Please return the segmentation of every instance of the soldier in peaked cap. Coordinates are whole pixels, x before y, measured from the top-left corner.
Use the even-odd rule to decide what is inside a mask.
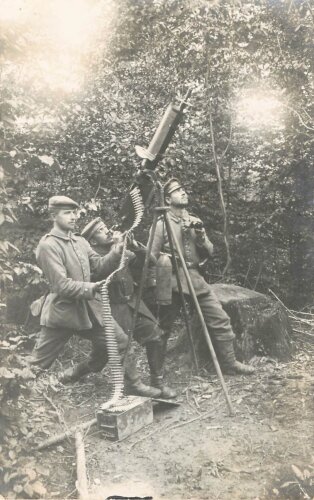
[[[171,178],[164,186],[165,201],[170,206],[169,219],[171,227],[177,238],[189,272],[207,327],[212,336],[223,371],[229,374],[250,374],[254,372],[253,368],[236,360],[233,343],[235,336],[231,326],[230,319],[222,307],[211,288],[200,273],[199,266],[202,260],[211,256],[213,252],[213,246],[206,234],[201,220],[189,214],[187,210],[189,201],[188,196],[184,188],[177,178]],[[159,314],[161,326],[169,335],[180,303],[176,278],[173,272],[172,277],[172,303],[168,305],[160,305]],[[164,222],[161,218],[157,223],[152,249],[152,254],[158,259],[163,253],[171,254],[170,247]],[[175,255],[178,263],[178,270],[183,292],[186,296],[190,295],[186,278],[179,260]]]
[[[101,300],[99,294],[103,281],[91,282],[91,272],[105,277],[118,267],[120,261],[122,246],[121,242],[113,245],[110,252],[105,256],[101,256],[94,251],[83,237],[73,232],[77,218],[77,209],[79,205],[73,200],[64,196],[54,196],[49,199],[48,208],[53,221],[53,229],[41,239],[36,250],[37,261],[49,283],[49,292],[46,296],[42,307],[40,320],[41,332],[33,353],[33,363],[44,369],[48,369],[60,353],[69,339],[75,334],[92,342],[92,351],[89,359],[62,373],[59,378],[64,383],[76,380],[86,373],[101,371],[107,361],[107,353],[104,326],[101,311]],[[125,376],[129,393],[152,397],[160,395],[160,391],[143,384],[138,373],[134,356],[128,356]],[[128,337],[115,321],[115,333],[119,351],[123,357],[127,345]],[[128,258],[133,256],[130,252]]]
[[[170,178],[164,185],[164,190],[165,196],[167,196],[168,197],[173,191],[181,189],[181,188],[184,189],[181,184],[177,178]]]
[[[144,263],[146,254],[146,248],[133,240],[130,243],[130,248],[134,254],[134,258],[129,260],[126,266],[115,275],[108,288],[110,300],[111,310],[113,317],[126,333],[130,333],[133,322],[133,316],[136,304],[137,294],[137,290],[134,281],[139,281]],[[176,397],[176,392],[164,383],[163,374],[165,355],[163,347],[164,343],[163,339],[164,333],[159,326],[156,319],[141,299],[136,323],[134,329],[134,337],[137,342],[145,347],[151,376],[151,385],[161,390],[161,398],[170,399]],[[121,233],[116,232],[112,234],[100,218],[96,218],[89,223],[83,230],[81,234],[88,240],[94,250],[101,255],[108,255],[116,239],[121,239]],[[150,261],[150,265],[155,265],[156,261],[151,255]]]
[[[97,217],[89,222],[83,229],[81,233],[81,237],[82,235],[89,243],[94,233],[104,225],[103,220],[99,217]]]

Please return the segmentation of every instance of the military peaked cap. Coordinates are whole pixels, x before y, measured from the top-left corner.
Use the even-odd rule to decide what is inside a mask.
[[[100,227],[104,224],[101,218],[99,217],[98,217],[94,219],[87,224],[82,231],[81,234],[85,239],[89,241],[97,230]]]
[[[165,183],[164,187],[164,191],[165,197],[169,196],[170,194],[176,190],[181,188],[182,186],[178,179],[176,178],[171,178]]]
[[[79,204],[70,198],[65,196],[54,196],[50,198],[49,197],[48,205],[48,209],[61,209],[59,210],[66,209],[75,208],[75,209],[79,208]]]

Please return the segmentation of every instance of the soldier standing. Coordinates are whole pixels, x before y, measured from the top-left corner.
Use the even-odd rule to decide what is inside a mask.
[[[236,360],[233,343],[235,335],[232,329],[229,317],[222,307],[211,288],[200,273],[199,264],[204,258],[213,255],[213,246],[206,234],[202,222],[188,213],[188,195],[178,180],[172,177],[164,186],[165,200],[170,207],[169,216],[170,225],[176,236],[186,263],[200,307],[202,311],[207,327],[213,338],[213,342],[220,360],[222,370],[228,374],[252,374],[254,371],[253,367],[244,364]],[[172,290],[172,304],[159,306],[159,317],[161,326],[169,337],[172,326],[180,304],[176,278],[173,272],[170,286]],[[159,218],[157,225],[151,253],[158,259],[161,254],[171,254],[170,248],[164,221]],[[184,295],[189,296],[190,294],[185,274],[178,258],[177,257],[179,275]]]
[[[36,258],[49,284],[50,289],[44,301],[40,317],[41,330],[38,341],[34,349],[32,363],[44,369],[49,368],[60,353],[69,339],[75,334],[92,342],[92,349],[89,359],[67,370],[60,374],[59,380],[64,383],[76,380],[87,373],[101,371],[107,361],[107,353],[101,302],[99,292],[102,285],[102,281],[91,282],[90,276],[91,272],[107,276],[119,265],[122,248],[121,244],[114,245],[106,256],[101,256],[94,251],[85,239],[78,234],[73,232],[77,218],[77,210],[79,206],[76,202],[66,196],[53,196],[49,201],[48,207],[53,223],[53,229],[41,239],[36,250]],[[127,362],[125,377],[130,394],[152,397],[161,395],[158,389],[147,386],[141,382],[134,358],[129,356]],[[115,321],[115,333],[120,354],[123,356],[129,339]],[[133,256],[130,251],[128,258]]]
[[[130,333],[132,327],[134,310],[136,303],[136,290],[134,286],[134,274],[139,278],[144,262],[146,253],[146,249],[133,240],[130,244],[134,258],[129,259],[125,268],[116,273],[108,287],[110,299],[111,310],[113,317],[126,333]],[[146,347],[147,358],[150,370],[151,378],[151,385],[161,391],[161,398],[168,399],[176,397],[176,392],[164,383],[163,374],[163,370],[165,358],[165,343],[166,341],[164,333],[160,328],[156,319],[141,299],[137,319],[134,330],[134,338],[141,345]],[[122,234],[117,232],[111,233],[103,221],[98,217],[90,222],[83,230],[81,234],[86,238],[96,252],[102,255],[109,255],[115,245],[115,241],[122,241]],[[151,264],[155,264],[156,260],[151,256]],[[103,276],[95,273],[96,280]]]

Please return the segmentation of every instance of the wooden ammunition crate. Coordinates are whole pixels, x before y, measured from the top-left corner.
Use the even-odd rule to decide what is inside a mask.
[[[96,413],[96,415],[99,428],[103,431],[103,436],[111,440],[118,441],[122,440],[153,422],[153,411],[152,400],[148,398],[136,396],[129,396],[120,400],[116,408],[112,409],[111,408],[102,410],[101,407]],[[118,409],[122,406],[128,405],[128,409]]]

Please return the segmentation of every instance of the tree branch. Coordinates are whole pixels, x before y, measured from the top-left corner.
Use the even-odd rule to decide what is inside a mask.
[[[284,107],[285,107],[291,111],[296,114],[300,122],[307,130],[314,131],[314,128],[308,126],[304,121],[300,114],[293,108],[287,105],[284,105]]]
[[[313,24],[314,22],[314,17],[312,9],[309,1],[306,1],[306,3],[308,7],[312,20]]]
[[[220,202],[223,218],[223,236],[226,249],[227,260],[225,266],[223,270],[223,277],[227,272],[231,263],[231,259],[229,241],[228,229],[227,214],[226,207],[223,194],[221,174],[220,166],[216,151],[214,133],[211,113],[209,113],[210,132],[212,148],[213,155],[218,183],[218,190]]]
[[[232,122],[230,122],[230,130],[229,135],[228,142],[225,149],[221,155],[220,158],[220,164],[223,159],[228,151],[231,143],[233,129],[232,124]]]

